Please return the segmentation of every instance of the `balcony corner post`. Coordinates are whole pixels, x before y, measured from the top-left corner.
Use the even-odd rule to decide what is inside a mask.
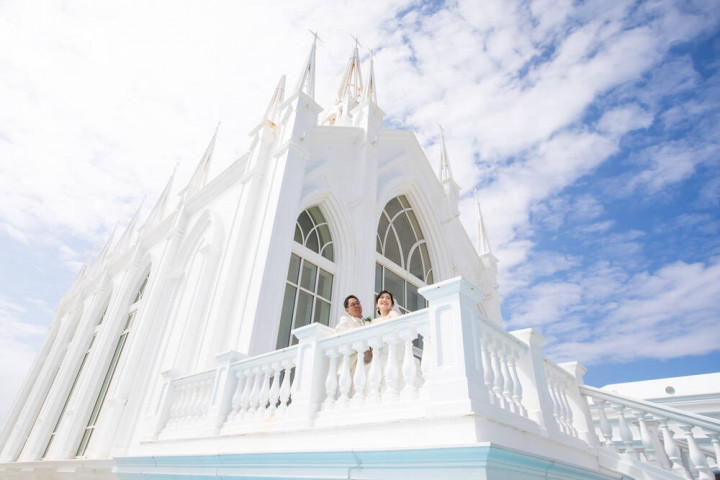
[[[298,339],[296,367],[294,378],[291,388],[291,402],[287,409],[288,424],[295,426],[311,426],[315,416],[324,397],[325,383],[327,375],[328,361],[320,347],[319,341],[333,335],[335,330],[316,322],[293,330],[292,334]]]
[[[547,379],[545,371],[545,360],[541,350],[547,340],[531,328],[509,332],[528,345],[528,353],[518,364],[520,372],[526,379],[528,387],[524,396],[527,403],[529,416],[538,423],[543,434],[550,436],[561,432],[554,416],[554,404],[549,392]]]
[[[480,340],[480,331],[484,320],[478,306],[485,294],[460,276],[445,281],[422,288],[418,291],[429,301],[429,324],[428,333],[431,347],[424,354],[423,363],[427,362],[428,377],[422,389],[428,400],[428,413],[446,415],[450,413],[464,414],[485,411],[490,407],[489,393],[484,381],[484,373]]]
[[[236,351],[227,351],[216,355],[215,357],[218,364],[216,370],[216,374],[213,387],[208,415],[209,421],[209,427],[213,432],[217,433],[226,419],[228,413],[231,407],[232,396],[236,387],[237,381],[236,377],[231,374],[231,364],[244,356]]]
[[[572,387],[568,393],[568,397],[575,421],[575,427],[578,431],[579,437],[592,446],[598,446],[600,442],[596,434],[588,402],[581,393],[579,387],[584,385],[584,375],[588,370],[578,362],[568,362],[558,365],[572,375],[574,379]]]
[[[149,416],[147,423],[150,427],[147,432],[148,439],[157,440],[160,434],[164,428],[169,418],[170,411],[170,407],[173,401],[174,393],[172,383],[173,380],[178,377],[178,372],[172,369],[161,372],[161,384],[159,397],[155,409]]]

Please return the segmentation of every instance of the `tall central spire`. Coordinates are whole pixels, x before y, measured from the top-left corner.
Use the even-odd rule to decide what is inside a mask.
[[[339,103],[349,99],[355,103],[359,103],[363,91],[363,87],[358,48],[359,43],[358,39],[353,37],[355,41],[355,45],[347,67],[342,79],[337,95],[337,102]]]

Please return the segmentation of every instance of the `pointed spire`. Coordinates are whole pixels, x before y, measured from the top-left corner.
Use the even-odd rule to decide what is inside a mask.
[[[117,223],[111,233],[111,234],[103,248],[96,259],[95,266],[100,266],[104,261],[108,255],[112,244],[114,239],[117,228]]]
[[[280,107],[284,99],[286,75],[282,75],[279,81],[272,98],[266,110],[264,117],[264,121],[268,122],[272,125],[276,125],[279,123],[281,111]]]
[[[205,185],[215,144],[220,124],[218,122],[214,133],[193,175],[185,188],[180,193],[184,199],[201,189]]]
[[[67,291],[69,294],[74,288],[81,280],[85,275],[90,267],[91,261],[93,254],[92,250],[88,255],[84,263],[76,275]]]
[[[444,135],[444,131],[441,125],[437,125],[440,129],[441,137],[441,144],[442,148],[441,150],[440,167],[439,176],[441,183],[443,183],[453,178],[449,162],[449,158],[446,147]]]
[[[135,229],[141,211],[147,196],[144,196],[136,212],[129,223],[124,232],[121,236],[116,246],[116,250],[120,252],[124,251],[130,244],[131,239]]]
[[[315,82],[316,46],[318,38],[319,38],[316,32],[311,32],[314,37],[313,43],[309,54],[303,68],[298,85],[297,90],[304,93],[314,100],[315,86]]]
[[[485,227],[483,217],[480,205],[479,196],[477,189],[475,189],[474,193],[476,201],[477,213],[477,240],[476,238],[477,246],[477,250],[479,255],[491,254],[491,250],[490,243],[488,238],[487,231]]]
[[[177,164],[157,202],[153,208],[144,225],[144,227],[152,226],[158,223],[162,220],[169,193],[172,186],[175,174],[177,170]]]
[[[374,103],[377,103],[376,89],[376,85],[374,71],[374,52],[370,49],[370,67],[367,85],[367,87],[362,93],[362,102],[370,100]]]
[[[337,103],[343,102],[347,98],[356,103],[361,99],[363,87],[358,48],[359,42],[357,38],[353,37],[355,41],[355,45],[347,67],[342,79],[337,95]]]

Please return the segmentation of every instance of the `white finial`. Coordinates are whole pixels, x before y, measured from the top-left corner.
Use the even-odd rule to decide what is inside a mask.
[[[452,174],[449,162],[449,158],[446,147],[444,135],[444,130],[442,126],[438,124],[440,130],[441,138],[441,150],[440,169],[439,176],[441,183],[452,179]]]
[[[201,189],[205,185],[216,140],[219,128],[221,123],[218,122],[214,133],[193,175],[187,185],[180,194],[186,198]]]
[[[145,194],[136,212],[129,223],[124,232],[121,236],[116,246],[116,250],[120,252],[124,251],[130,244],[131,239],[133,234],[143,206],[147,197]]]
[[[370,54],[370,68],[368,77],[367,88],[363,92],[362,97],[362,101],[367,101],[369,100],[377,104],[376,84],[374,72],[374,52],[372,49],[368,49]]]
[[[267,108],[263,119],[272,125],[276,125],[279,123],[280,107],[284,99],[285,85],[286,76],[282,75],[277,85],[272,98]]]
[[[142,228],[155,225],[163,218],[165,207],[174,179],[177,170],[178,164],[176,164],[175,168],[159,198],[149,215],[148,218]]]
[[[315,84],[315,67],[316,47],[319,37],[316,32],[310,31],[313,36],[313,43],[309,54],[305,63],[298,83],[297,90],[304,93],[314,100]]]
[[[476,201],[477,213],[477,240],[476,238],[477,246],[477,250],[479,255],[491,254],[491,248],[483,218],[483,217],[480,205],[478,189],[474,189],[474,193]]]

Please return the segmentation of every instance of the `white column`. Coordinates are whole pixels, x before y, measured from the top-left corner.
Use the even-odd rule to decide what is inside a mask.
[[[428,414],[461,414],[486,411],[489,406],[489,394],[484,382],[484,374],[480,351],[480,340],[473,336],[473,331],[481,330],[475,324],[483,322],[477,306],[483,296],[481,291],[459,276],[452,279],[420,289],[420,293],[429,301],[429,336],[432,337],[433,349],[424,354],[423,363],[429,362],[428,376],[422,388],[423,394],[428,396]]]
[[[291,389],[291,396],[292,402],[288,408],[288,424],[298,426],[310,426],[324,398],[325,388],[325,382],[328,370],[328,362],[326,357],[319,347],[319,340],[326,338],[334,334],[333,330],[319,323],[314,323],[291,331],[299,341],[298,345],[295,377]]]
[[[554,404],[550,395],[544,365],[544,357],[541,350],[547,340],[538,333],[531,329],[509,332],[528,345],[528,354],[519,359],[518,366],[518,374],[526,381],[522,382],[530,388],[524,388],[524,395],[529,417],[538,423],[542,431],[549,435],[559,433],[559,426],[554,416]]]

